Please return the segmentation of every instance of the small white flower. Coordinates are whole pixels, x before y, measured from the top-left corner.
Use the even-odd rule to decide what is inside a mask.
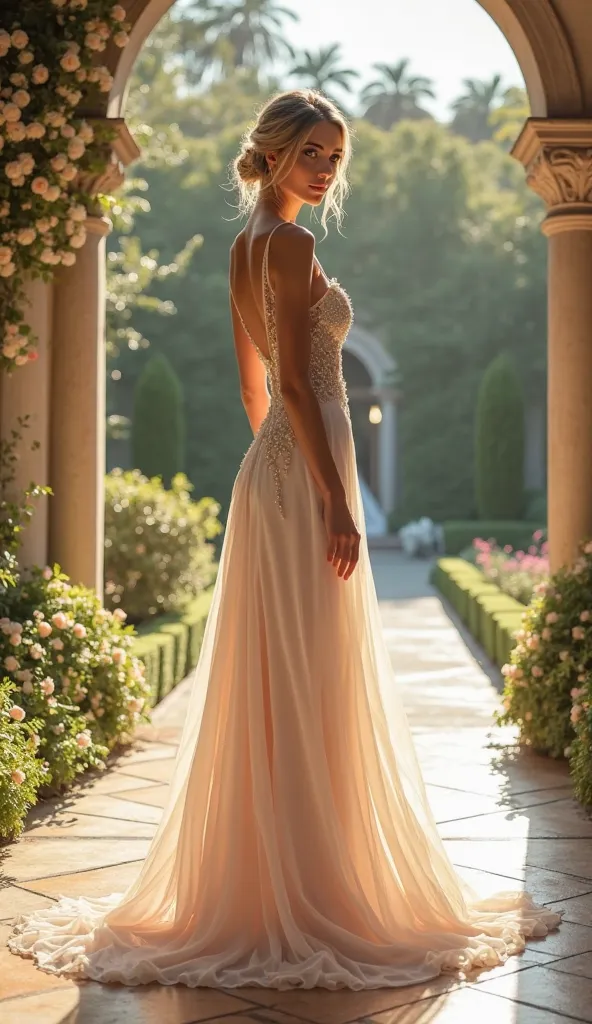
[[[51,707],[56,707],[58,703],[57,698],[54,696],[49,696],[47,699],[47,705]]]
[[[65,726],[64,723],[58,723],[57,725],[50,727],[52,728],[52,732],[57,735],[63,734],[65,730]]]

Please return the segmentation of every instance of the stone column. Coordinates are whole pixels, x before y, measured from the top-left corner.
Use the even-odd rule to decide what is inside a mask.
[[[541,228],[549,240],[548,281],[548,491],[550,559],[552,571],[573,563],[579,541],[592,535],[592,121],[530,118],[526,123],[511,153],[526,167],[528,183],[545,201],[549,210]]]
[[[56,278],[54,291],[53,350],[51,389],[50,483],[53,490],[49,529],[49,556],[51,561],[57,561],[74,582],[95,588],[100,598],[103,594],[105,432],[105,386],[106,364],[105,341],[105,240],[111,226],[109,220],[97,213],[86,220],[87,238],[73,267],[62,268]],[[108,157],[101,171],[80,181],[78,185],[92,196],[113,191],[123,183],[123,168],[140,154],[122,119],[112,119],[109,124],[119,133],[108,149]]]
[[[25,319],[37,337],[38,359],[14,370],[11,375],[4,373],[0,376],[0,436],[6,441],[10,441],[12,428],[18,429],[17,419],[21,416],[29,415],[28,426],[22,430],[22,439],[18,446],[19,459],[15,467],[15,477],[10,497],[18,497],[29,484],[45,485],[49,484],[49,398],[52,289],[50,285],[38,279],[28,281],[26,285],[27,306],[25,310]],[[19,552],[19,564],[24,568],[36,565],[44,566],[47,561],[48,507],[51,497],[40,497],[34,504],[35,512],[21,535],[22,540]]]
[[[396,467],[397,455],[396,418],[396,404],[387,391],[381,402],[382,418],[379,429],[379,499],[384,512],[387,516],[395,508],[396,500],[396,480],[397,472]]]
[[[75,265],[64,269],[56,276],[53,326],[54,348],[51,383],[52,428],[51,435],[50,482],[53,492],[49,549],[51,561],[57,561],[74,582],[93,587],[102,596],[103,578],[105,435],[105,239],[111,224],[106,218],[90,217],[86,221],[87,241],[79,251]]]

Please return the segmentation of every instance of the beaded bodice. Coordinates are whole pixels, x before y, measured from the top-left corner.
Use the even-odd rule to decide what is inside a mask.
[[[335,278],[331,278],[328,288],[318,301],[310,307],[311,345],[309,367],[309,377],[319,404],[337,399],[349,418],[349,408],[346,387],[342,369],[342,347],[353,319],[353,309],[348,295]],[[263,292],[266,333],[270,358],[266,357],[253,340],[239,314],[245,331],[267,371],[271,398],[269,410],[245,458],[255,444],[264,444],[266,458],[275,479],[276,502],[283,517],[285,512],[282,490],[282,478],[288,473],[295,437],[284,405],[280,382],[274,294],[269,281],[268,265],[270,240],[279,224],[275,226],[268,237],[263,258]]]

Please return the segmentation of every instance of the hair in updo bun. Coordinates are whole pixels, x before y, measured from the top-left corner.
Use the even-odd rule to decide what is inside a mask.
[[[339,227],[343,217],[343,201],[349,190],[346,173],[351,154],[351,128],[343,114],[331,100],[311,88],[275,94],[260,110],[256,121],[244,134],[239,152],[230,165],[232,183],[239,193],[238,215],[250,213],[262,189],[278,186],[297,160],[300,146],[306,141],[316,123],[327,121],[341,128],[344,154],[338,163],[336,176],[326,194],[321,222],[326,231],[326,222],[329,215],[334,215]],[[266,153],[271,151],[279,155],[274,173],[267,164]]]

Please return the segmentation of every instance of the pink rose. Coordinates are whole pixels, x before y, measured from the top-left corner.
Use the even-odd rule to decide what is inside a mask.
[[[115,647],[112,652],[112,659],[115,664],[124,664],[126,659],[126,652],[123,648]]]
[[[64,649],[64,644],[61,638],[57,637],[51,641],[51,646],[56,650],[60,651]]]
[[[52,628],[50,624],[44,620],[39,621],[37,628],[39,635],[44,638],[48,637],[52,632]]]
[[[571,710],[570,717],[571,722],[575,725],[578,721],[580,717],[582,708],[578,705],[574,705]]]
[[[553,624],[557,622],[559,617],[557,612],[552,611],[547,614],[545,620],[548,625]]]
[[[9,655],[4,660],[4,666],[8,672],[15,672],[20,666],[20,664],[16,657]]]
[[[543,669],[539,666],[537,665],[533,666],[533,667],[531,671],[533,677],[538,678],[542,677],[543,675]]]
[[[52,679],[47,677],[42,680],[40,684],[40,688],[45,695],[47,696],[51,695],[54,691],[55,687],[54,683]]]
[[[87,731],[89,730],[85,730],[76,735],[76,739],[77,745],[82,748],[86,748],[90,746],[92,742],[91,734]]]
[[[76,637],[81,639],[87,637],[87,631],[85,626],[81,623],[75,623],[72,632]]]
[[[34,194],[42,196],[45,195],[49,187],[49,183],[46,177],[40,176],[33,179],[31,183],[31,190]]]
[[[43,84],[48,81],[49,76],[49,72],[47,68],[42,64],[37,64],[32,70],[31,77],[33,84]]]
[[[25,716],[25,711],[21,707],[17,705],[13,705],[9,710],[8,714],[12,719],[16,721],[20,721],[24,720]]]
[[[589,621],[590,617],[591,614],[589,610],[585,610],[581,612],[579,617],[581,622],[584,622]]]
[[[574,640],[583,640],[585,637],[585,631],[583,627],[579,626],[572,627],[571,633]]]
[[[24,782],[26,777],[24,773],[21,770],[17,769],[11,772],[11,779],[16,785],[20,785]]]
[[[57,628],[62,629],[67,628],[67,617],[63,612],[59,611],[52,616],[52,621]]]

